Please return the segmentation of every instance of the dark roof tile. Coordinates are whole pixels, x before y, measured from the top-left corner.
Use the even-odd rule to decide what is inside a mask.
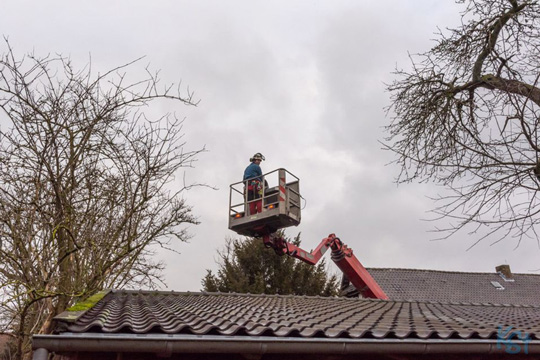
[[[67,331],[76,333],[89,332],[146,334],[153,333],[208,335],[300,337],[399,339],[413,338],[422,339],[495,339],[499,326],[508,326],[530,333],[532,338],[537,339],[540,334],[540,306],[511,306],[465,303],[448,303],[429,301],[388,301],[361,299],[228,294],[194,293],[167,293],[135,291],[112,291],[92,308],[74,322],[66,324]]]
[[[404,300],[450,302],[458,304],[468,303],[485,304],[540,305],[540,298],[537,293],[540,288],[540,275],[534,274],[513,274],[514,281],[506,281],[497,273],[482,273],[414,269],[368,268],[369,272],[391,300]],[[358,292],[350,285],[345,292],[348,296],[358,296]],[[493,285],[494,280],[503,286],[505,290],[499,290]]]

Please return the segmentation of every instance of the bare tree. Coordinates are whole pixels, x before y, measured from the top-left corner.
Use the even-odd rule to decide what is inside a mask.
[[[433,180],[450,188],[450,195],[442,195],[437,198],[439,204],[434,211],[439,215],[451,219],[451,224],[445,237],[465,228],[481,234],[476,242],[491,236],[496,242],[513,235],[519,242],[525,237],[538,238],[537,227],[540,222],[539,182],[540,176],[540,143],[539,138],[540,106],[540,8],[536,0],[460,0],[464,7],[461,27],[437,33],[437,44],[427,53],[411,56],[412,71],[397,70],[397,79],[387,87],[393,100],[389,111],[395,115],[387,129],[386,147],[397,154],[397,161],[402,170],[397,182]]]
[[[197,223],[182,196],[188,186],[173,182],[183,167],[189,167],[199,151],[183,151],[182,120],[170,114],[154,120],[147,118],[144,111],[152,100],[167,99],[193,106],[191,94],[182,95],[179,88],[161,86],[157,74],[148,71],[142,80],[128,83],[126,71],[132,62],[102,74],[93,75],[90,66],[76,71],[70,60],[60,56],[40,58],[30,55],[18,60],[7,42],[8,50],[0,59],[0,184],[0,306],[2,327],[17,336],[17,358],[27,357],[30,350],[29,337],[32,333],[50,333],[52,318],[72,305],[75,299],[84,298],[104,288],[132,285],[156,286],[163,264],[152,261],[153,251],[159,247],[166,247],[172,239],[184,241],[188,238],[183,225]]]

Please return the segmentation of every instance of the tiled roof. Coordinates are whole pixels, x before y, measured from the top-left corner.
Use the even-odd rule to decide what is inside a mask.
[[[471,302],[520,305],[540,305],[540,275],[528,274],[513,274],[514,282],[506,281],[497,273],[482,273],[439,271],[431,270],[367,268],[369,272],[388,296],[392,300],[440,301],[459,302]],[[349,287],[347,296],[359,296],[353,287]],[[497,282],[505,289],[497,289],[491,282]]]
[[[354,298],[333,298],[294,296],[206,293],[155,292],[148,291],[112,291],[77,320],[62,315],[58,316],[59,332],[80,333],[176,334],[315,338],[370,339],[496,339],[500,326],[524,331],[537,341],[540,337],[540,306],[512,306],[466,303],[411,301],[389,301]]]

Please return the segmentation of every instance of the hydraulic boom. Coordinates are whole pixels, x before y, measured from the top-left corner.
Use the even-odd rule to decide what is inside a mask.
[[[287,255],[298,259],[311,265],[315,265],[329,248],[332,250],[331,258],[360,293],[363,297],[388,300],[387,296],[377,283],[356,257],[351,249],[340,240],[335,234],[330,234],[326,239],[325,237],[314,251],[308,252],[288,242],[282,237],[275,236],[274,234],[265,234],[263,240],[265,246],[273,248],[278,255]]]

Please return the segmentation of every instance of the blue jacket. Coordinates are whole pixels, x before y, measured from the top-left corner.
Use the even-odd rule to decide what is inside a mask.
[[[262,171],[261,167],[253,162],[245,169],[244,173],[243,180],[246,180],[252,178],[257,178],[257,180],[261,181],[263,180],[262,175]]]

